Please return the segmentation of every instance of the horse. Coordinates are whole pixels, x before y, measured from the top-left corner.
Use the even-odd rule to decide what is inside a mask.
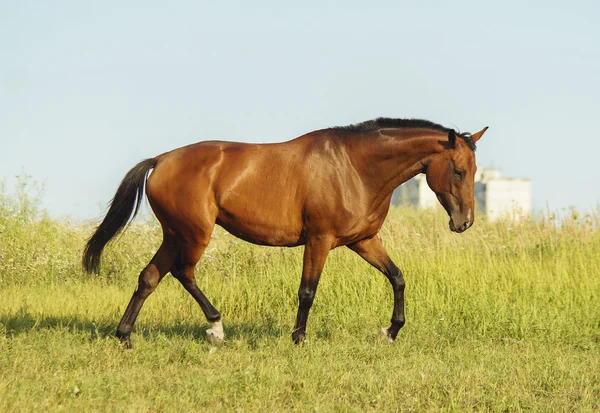
[[[402,273],[390,258],[378,235],[389,210],[393,189],[420,173],[426,174],[426,181],[449,216],[449,229],[459,234],[466,230],[474,223],[474,176],[477,169],[475,155],[476,144],[488,127],[474,134],[462,133],[426,120],[414,119],[378,118],[353,125],[317,130],[283,143],[254,144],[219,141],[205,141],[182,147],[142,161],[127,173],[120,184],[104,218],[86,244],[83,256],[83,267],[87,273],[99,272],[102,251],[109,241],[123,230],[138,212],[145,192],[150,206],[162,228],[163,240],[155,255],[140,273],[136,288],[115,333],[125,348],[131,348],[130,333],[144,302],[169,271],[199,304],[210,326],[206,331],[206,339],[214,346],[223,345],[224,335],[221,314],[198,287],[194,275],[195,266],[209,243],[214,226],[218,225],[240,239],[259,245],[291,247],[304,246],[302,275],[298,292],[298,310],[292,334],[293,343],[300,343],[305,337],[308,317],[329,250],[345,245],[387,277],[393,289],[393,308],[390,326],[379,331],[391,343],[405,323],[404,300],[405,281]]]

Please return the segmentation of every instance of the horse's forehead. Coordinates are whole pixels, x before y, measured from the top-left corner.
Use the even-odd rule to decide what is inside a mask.
[[[453,159],[456,164],[460,164],[466,167],[475,162],[475,156],[474,152],[469,149],[465,143],[461,143],[459,149],[454,153]]]

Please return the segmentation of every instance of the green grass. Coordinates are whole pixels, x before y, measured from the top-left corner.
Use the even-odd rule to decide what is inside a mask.
[[[461,236],[449,232],[444,214],[403,209],[392,210],[382,232],[383,243],[406,277],[407,323],[392,346],[377,337],[378,328],[388,325],[392,307],[392,291],[386,279],[350,251],[341,247],[331,253],[310,315],[306,344],[294,347],[290,338],[296,310],[302,250],[251,246],[218,230],[196,271],[200,286],[224,316],[226,345],[214,352],[203,338],[207,325],[197,304],[172,277],[166,277],[145,304],[132,335],[134,350],[125,352],[112,335],[135,287],[137,275],[154,253],[160,241],[158,228],[151,222],[132,225],[128,232],[107,250],[101,276],[84,275],[80,268],[81,251],[92,226],[51,220],[35,214],[20,214],[18,206],[4,204],[0,211],[0,411],[62,410],[67,411],[386,411],[460,410],[507,411],[599,411],[600,407],[600,231],[598,212],[580,216],[574,212],[559,223],[549,218],[539,222],[489,223],[479,218],[474,227]]]

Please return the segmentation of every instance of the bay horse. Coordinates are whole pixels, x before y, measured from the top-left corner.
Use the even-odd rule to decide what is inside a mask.
[[[215,223],[241,239],[258,245],[291,247],[304,245],[303,267],[298,295],[299,305],[292,336],[294,343],[300,343],[305,335],[308,316],[329,250],[346,245],[387,277],[393,289],[394,301],[390,327],[380,329],[385,338],[392,343],[405,323],[404,304],[405,281],[401,272],[389,257],[378,236],[389,209],[393,189],[419,173],[425,173],[427,182],[448,214],[450,230],[461,234],[474,222],[474,204],[475,144],[488,128],[473,134],[463,133],[426,120],[379,118],[354,125],[317,130],[283,143],[257,144],[216,141],[199,142],[141,161],[128,172],[120,184],[105,217],[85,246],[82,265],[87,272],[99,272],[102,251],[108,242],[127,226],[139,210],[145,189],[149,203],[162,227],[163,241],[155,255],[140,274],[137,286],[115,333],[127,349],[131,347],[130,334],[143,303],[169,271],[198,303],[211,326],[206,332],[207,340],[214,345],[222,345],[224,338],[221,315],[197,285],[194,273],[195,266],[209,242]]]

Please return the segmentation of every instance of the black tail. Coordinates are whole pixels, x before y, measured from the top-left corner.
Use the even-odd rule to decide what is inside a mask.
[[[110,240],[126,227],[127,223],[135,217],[139,210],[143,198],[144,186],[148,172],[155,167],[157,160],[153,158],[142,161],[129,171],[123,179],[111,203],[107,214],[92,236],[88,241],[84,250],[83,259],[83,266],[85,271],[89,273],[98,273],[100,268],[101,256],[103,250]]]

